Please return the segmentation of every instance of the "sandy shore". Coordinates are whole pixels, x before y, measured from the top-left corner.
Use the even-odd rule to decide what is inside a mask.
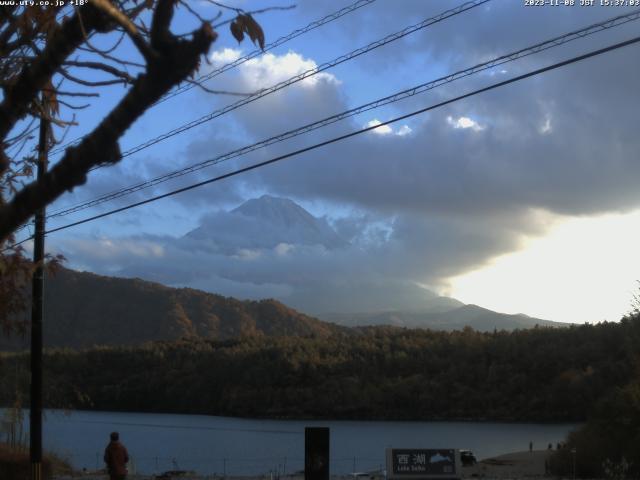
[[[472,467],[462,467],[462,478],[507,479],[519,479],[545,476],[546,471],[545,466],[546,461],[553,451],[549,450],[540,450],[531,452],[527,451],[507,454],[482,460]],[[206,476],[176,476],[172,477],[133,475],[129,475],[126,480],[223,480],[225,477],[215,475]],[[65,476],[57,476],[54,480],[107,480],[107,476],[103,474],[87,474],[89,475]],[[226,477],[230,480],[272,480],[270,476],[242,477]],[[294,476],[281,476],[279,480],[304,480],[304,476],[296,475]],[[348,475],[332,476],[332,480],[354,480],[354,476]],[[358,476],[359,480],[380,480],[385,477],[371,476]]]

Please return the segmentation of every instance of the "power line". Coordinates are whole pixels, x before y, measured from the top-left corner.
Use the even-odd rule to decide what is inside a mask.
[[[168,93],[154,104],[154,106],[189,90],[198,84],[213,78],[254,58],[308,32],[334,21],[362,7],[371,4],[377,0],[359,0],[320,19],[316,20],[301,28],[297,29],[286,35],[279,38],[273,42],[266,45],[264,50],[256,49],[246,55],[225,64],[205,75],[201,76],[192,83],[180,86]],[[51,152],[52,155],[62,152],[69,146],[79,143],[85,136],[81,136],[58,147]]]
[[[415,24],[354,50],[335,59],[308,70],[270,87],[259,91],[247,97],[201,117],[129,149],[122,153],[122,159],[158,143],[223,115],[310,77],[360,56],[423,29],[486,3],[492,0],[472,0]]]
[[[236,102],[173,129],[125,151],[121,155],[122,159],[172,137],[182,133],[255,101],[345,62],[349,61],[359,56],[374,50],[423,29],[486,3],[492,0],[472,0],[415,24],[389,35],[318,66],[301,73],[267,88],[258,91]],[[99,165],[89,170],[93,171],[103,167]]]
[[[490,85],[430,106],[392,119],[370,127],[355,131],[300,149],[275,157],[269,160],[258,163],[200,182],[157,196],[75,222],[49,230],[44,233],[49,234],[89,222],[143,205],[228,178],[284,160],[370,131],[383,126],[389,125],[432,110],[451,104],[476,95],[498,88],[590,58],[640,42],[640,36],[621,42],[563,61]]]
[[[200,77],[189,84],[183,85],[172,92],[170,92],[154,104],[155,105],[186,91],[203,82],[213,78],[258,56],[308,32],[334,21],[364,6],[367,6],[377,0],[357,0],[357,1],[343,8],[310,23],[304,27],[297,29],[286,35],[279,38],[275,41],[266,45],[264,49],[256,49],[248,54],[233,61],[227,63],[207,74]],[[85,138],[85,136],[81,136],[62,145],[50,151],[50,157],[66,150],[69,146],[77,144]],[[16,229],[17,233],[25,228],[26,224]],[[59,19],[63,18],[65,14],[61,12]]]
[[[492,0],[472,0],[417,23],[369,44],[354,50],[335,59],[308,70],[270,87],[259,91],[245,98],[199,118],[151,139],[122,153],[120,158],[124,158],[174,136],[189,130],[270,94],[274,93],[286,87],[311,77],[328,69],[402,38],[410,34],[479,6]],[[99,165],[89,169],[93,171],[105,165]]]
[[[493,59],[474,66],[404,90],[357,107],[252,144],[195,164],[122,189],[111,192],[89,201],[52,213],[48,218],[63,216],[83,210],[142,190],[251,152],[315,130],[373,109],[417,95],[454,81],[539,52],[544,51],[607,29],[615,27],[640,19],[640,9],[614,17],[578,30],[573,31]]]
[[[371,131],[382,126],[386,126],[467,98],[556,69],[627,46],[640,42],[640,36],[621,42],[560,62],[482,88],[395,118],[376,125],[346,134],[273,158],[269,160],[252,165],[200,182],[157,196],[75,222],[46,231],[45,234],[50,234],[102,218],[190,190],[272,164],[291,157]],[[2,250],[3,253],[16,247],[34,238],[29,237]]]
[[[358,1],[344,8],[313,22],[302,28],[295,30],[287,35],[280,38],[269,44],[267,44],[263,50],[257,49],[244,56],[239,58],[220,67],[205,75],[200,76],[196,81],[198,83],[209,80],[228,70],[238,66],[301,35],[333,21],[364,6],[371,4],[377,0],[358,0]],[[166,95],[155,104],[157,104],[165,101],[197,86],[193,84],[184,84]]]

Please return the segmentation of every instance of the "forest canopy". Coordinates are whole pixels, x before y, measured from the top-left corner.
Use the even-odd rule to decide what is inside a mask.
[[[45,389],[48,406],[121,411],[192,413],[252,417],[452,420],[457,419],[521,421],[585,421],[605,395],[638,379],[640,368],[640,316],[631,316],[618,323],[574,326],[562,329],[540,328],[510,332],[479,333],[467,327],[464,331],[442,332],[384,327],[363,328],[326,337],[280,337],[250,336],[221,342],[195,339],[172,342],[155,342],[136,347],[96,347],[81,351],[66,349],[50,350],[45,356]],[[16,389],[26,398],[28,389],[28,355],[6,353],[0,364],[0,405],[11,405]]]

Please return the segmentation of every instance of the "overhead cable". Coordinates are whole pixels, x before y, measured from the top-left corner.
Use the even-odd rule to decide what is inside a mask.
[[[398,40],[406,36],[455,16],[486,3],[492,0],[472,0],[396,32],[327,62],[292,77],[267,88],[262,89],[222,108],[173,129],[124,151],[121,156],[123,158],[139,152],[158,143],[196,127],[260,99],[313,76],[388,44]],[[95,166],[91,171],[101,168],[103,166]]]
[[[371,4],[377,0],[357,0],[357,1],[343,8],[310,23],[304,27],[297,29],[286,35],[279,38],[273,42],[266,45],[264,49],[256,49],[245,55],[233,61],[227,63],[196,79],[191,83],[184,84],[176,88],[169,92],[153,105],[156,105],[187,91],[201,83],[211,79],[256,57],[308,32],[324,25],[332,22],[362,7]],[[54,155],[63,151],[69,146],[79,143],[84,137],[80,137],[66,143],[52,150],[50,154]]]
[[[621,42],[535,70],[470,92],[432,105],[372,126],[355,131],[284,154],[259,163],[244,167],[228,173],[156,196],[122,207],[55,228],[49,230],[44,233],[49,234],[83,224],[172,196],[251,171],[307,152],[357,136],[381,127],[390,125],[427,112],[477,95],[495,89],[572,64],[640,42],[640,35],[631,39]]]
[[[197,78],[195,82],[200,83],[212,79],[230,69],[234,68],[275,48],[295,38],[319,27],[335,20],[362,7],[371,4],[377,0],[359,0],[354,3],[320,19],[310,23],[305,27],[295,30],[287,35],[279,38],[273,42],[266,45],[264,49],[256,49],[251,52],[208,73]],[[177,88],[167,94],[159,100],[156,104],[163,102],[193,88],[198,85],[191,83],[187,83]]]
[[[463,70],[458,71],[401,91],[320,120],[268,138],[247,146],[242,147],[206,160],[128,187],[117,190],[88,201],[51,213],[48,218],[62,217],[116,199],[217,164],[318,129],[334,123],[377,108],[420,94],[465,77],[541,52],[590,35],[640,19],[640,9],[626,14],[617,16],[504,55]]]

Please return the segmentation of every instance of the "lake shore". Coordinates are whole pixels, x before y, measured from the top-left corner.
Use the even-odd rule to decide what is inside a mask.
[[[463,467],[463,478],[493,478],[498,479],[544,477],[547,473],[547,460],[555,450],[534,450],[511,453],[481,460],[475,465],[471,467]]]
[[[546,463],[553,450],[534,450],[511,453],[480,460],[476,465],[462,468],[462,478],[505,479],[540,478],[546,476]],[[224,479],[237,480],[275,480],[275,477],[269,475],[255,476],[229,476],[225,477],[218,475],[176,475],[172,476],[152,475],[129,475],[126,480],[220,480]],[[54,477],[54,480],[103,480],[108,477],[103,473],[88,473],[71,476],[67,475]],[[364,480],[380,480],[386,478],[381,475],[332,475],[331,480],[353,480],[357,478]],[[304,480],[304,475],[279,476],[280,480]]]

